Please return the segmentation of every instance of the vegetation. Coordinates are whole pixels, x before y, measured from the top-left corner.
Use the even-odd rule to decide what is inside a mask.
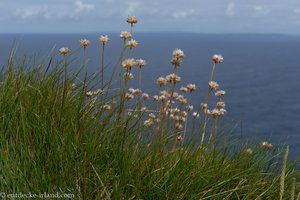
[[[99,40],[102,54],[101,73],[89,76],[85,72],[87,65],[85,61],[81,70],[74,74],[67,71],[70,66],[68,62],[69,48],[63,48],[59,51],[63,58],[61,62],[56,64],[51,59],[46,63],[36,64],[16,61],[12,52],[7,65],[1,74],[0,81],[0,178],[0,197],[9,194],[24,193],[72,194],[75,196],[61,196],[62,199],[199,199],[300,199],[298,179],[299,175],[295,169],[296,163],[288,160],[289,147],[281,148],[266,141],[255,145],[245,144],[240,140],[229,136],[219,124],[226,113],[224,100],[225,90],[215,91],[219,86],[213,79],[214,72],[219,64],[223,63],[223,57],[219,55],[212,56],[213,68],[209,81],[207,97],[198,109],[189,103],[196,88],[195,84],[179,87],[181,79],[177,74],[181,67],[184,54],[179,48],[173,51],[171,74],[158,79],[159,94],[154,96],[152,101],[147,93],[142,92],[142,70],[146,62],[141,59],[136,60],[132,58],[133,50],[139,43],[132,39],[133,29],[138,20],[134,17],[130,17],[126,20],[131,26],[131,32],[122,32],[120,36],[124,42],[124,46],[111,77],[103,77],[105,48],[109,41],[108,36],[101,36]],[[134,72],[137,71],[139,82],[138,89],[127,88]],[[117,73],[119,88],[113,88],[111,83]],[[80,40],[84,53],[89,44],[89,40]],[[217,98],[213,99],[214,91]],[[214,104],[216,108],[210,109]],[[79,77],[84,77],[82,81]]]

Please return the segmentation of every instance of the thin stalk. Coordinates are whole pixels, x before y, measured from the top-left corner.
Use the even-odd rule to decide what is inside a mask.
[[[200,146],[202,146],[204,142],[206,131],[207,126],[208,114],[205,115],[205,116],[203,128],[203,132],[202,133]],[[208,89],[208,93],[206,98],[206,102],[208,106],[210,102],[210,95],[212,90],[211,89],[209,85]],[[211,82],[213,80],[214,72],[216,67],[216,63],[214,62],[213,68],[211,74],[209,82]]]
[[[102,53],[101,58],[102,56],[101,71],[101,88],[103,91],[104,87],[104,57],[105,45],[103,42],[102,49]]]
[[[185,122],[183,137],[182,145],[182,147],[185,140],[185,137],[187,129],[188,117],[188,115]],[[189,104],[191,96],[192,93],[190,92],[187,102],[188,107],[189,105]],[[187,114],[188,113],[188,109],[186,109]]]

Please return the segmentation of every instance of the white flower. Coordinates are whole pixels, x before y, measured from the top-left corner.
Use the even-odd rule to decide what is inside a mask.
[[[137,46],[138,44],[139,43],[135,40],[132,39],[126,42],[126,46],[131,47],[129,48],[133,48]]]
[[[128,59],[127,59],[122,62],[122,66],[126,69],[132,70],[131,69],[132,67],[136,65],[136,63],[134,59],[130,58]]]
[[[143,99],[146,100],[150,97],[149,96],[147,93],[143,93],[142,96]]]
[[[167,75],[166,78],[168,82],[176,84],[175,83],[181,82],[181,77],[180,77],[174,73]]]
[[[177,59],[185,57],[184,56],[184,52],[180,49],[175,49],[172,54],[173,56],[173,57],[177,58]]]
[[[142,59],[137,59],[136,61],[136,65],[140,67],[142,67],[146,65],[146,61]]]
[[[160,77],[157,79],[157,83],[161,86],[159,87],[166,85],[166,79],[164,77]]]
[[[212,60],[213,62],[218,63],[222,63],[224,60],[222,56],[223,55],[219,55],[215,54],[214,56],[213,54]]]
[[[108,43],[110,39],[109,38],[107,35],[101,35],[99,39],[99,42],[103,44],[104,45]]]
[[[261,143],[261,147],[266,150],[270,150],[273,146],[272,144],[267,141],[264,141]]]
[[[200,115],[196,112],[195,111],[192,115],[194,119],[199,118]]]
[[[69,53],[69,48],[65,47],[59,49],[59,53],[65,56]]]
[[[180,88],[181,92],[186,93],[188,90],[188,88],[184,87],[182,87]]]
[[[86,39],[82,39],[79,41],[81,46],[85,48],[90,45],[90,41]]]
[[[192,92],[196,90],[196,85],[194,84],[189,84],[185,87],[189,90],[191,91],[189,92]]]
[[[132,38],[132,34],[131,33],[126,31],[122,31],[120,34],[120,38],[124,39],[128,39]]]
[[[219,84],[218,83],[214,81],[210,81],[209,84],[210,89],[212,90],[216,90],[219,86]]]
[[[128,23],[132,25],[137,23],[138,21],[137,17],[135,16],[128,16],[127,20],[125,21]]]
[[[223,97],[226,93],[224,90],[220,90],[216,92],[215,95],[215,96],[219,98]]]

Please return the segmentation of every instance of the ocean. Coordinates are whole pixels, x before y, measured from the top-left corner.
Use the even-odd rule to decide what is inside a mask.
[[[300,155],[300,66],[299,62],[300,48],[300,36],[292,36],[271,34],[267,35],[249,34],[207,34],[185,33],[136,33],[134,38],[140,43],[133,53],[133,57],[146,59],[147,63],[143,70],[143,76],[142,89],[152,95],[158,90],[156,79],[160,76],[165,76],[170,73],[172,69],[170,62],[172,51],[176,48],[182,49],[185,53],[183,64],[178,70],[178,74],[182,79],[182,85],[194,82],[197,86],[197,90],[193,96],[193,104],[197,107],[203,100],[207,91],[207,85],[212,67],[211,58],[213,54],[221,54],[224,58],[224,63],[217,66],[214,80],[220,84],[220,89],[226,90],[225,98],[227,113],[222,123],[224,125],[234,127],[234,131],[246,138],[256,137],[258,141],[269,140],[274,143],[284,142],[290,145],[292,156]],[[1,67],[5,66],[10,50],[15,46],[17,50],[17,58],[21,59],[25,56],[32,59],[41,60],[47,55],[54,55],[57,60],[61,58],[57,52],[60,47],[69,47],[75,60],[69,67],[75,70],[82,64],[82,51],[79,47],[79,40],[85,38],[92,42],[91,46],[87,48],[88,68],[90,73],[100,70],[100,47],[97,41],[100,34],[0,34],[0,63]],[[117,33],[108,34],[111,39],[110,43],[106,46],[106,55],[105,62],[107,66],[105,76],[109,75],[120,54],[122,47],[122,42]]]

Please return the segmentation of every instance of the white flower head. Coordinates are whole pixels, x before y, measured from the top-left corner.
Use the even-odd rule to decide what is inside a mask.
[[[215,63],[223,63],[224,60],[222,55],[219,55],[215,54],[214,56],[213,54],[212,61]]]

